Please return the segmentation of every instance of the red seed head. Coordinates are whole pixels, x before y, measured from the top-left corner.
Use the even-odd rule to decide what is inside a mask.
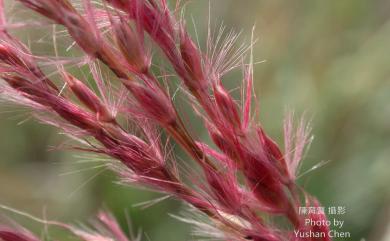
[[[134,81],[130,81],[125,83],[127,88],[131,91],[133,95],[139,104],[144,110],[148,116],[155,120],[164,125],[170,125],[176,121],[176,113],[171,101],[168,96],[164,93],[162,91],[159,87],[155,86],[145,86]]]
[[[130,27],[128,22],[122,19],[121,20],[113,24],[113,28],[118,46],[121,52],[126,59],[129,64],[133,67],[136,72],[143,73],[147,72],[150,66],[150,58],[148,53],[146,53],[143,36],[140,32],[135,30],[131,27]]]
[[[278,145],[269,137],[266,134],[260,126],[257,130],[257,133],[259,137],[261,143],[265,151],[267,156],[271,159],[270,160],[274,161],[276,165],[279,169],[281,173],[283,173],[286,177],[289,175],[287,169],[286,163],[283,155]]]
[[[70,4],[70,0],[18,0],[27,6],[66,28],[72,39],[90,59],[98,59],[116,75],[124,86],[118,92],[116,83],[112,84],[114,91],[105,93],[104,81],[98,80],[96,70],[92,71],[103,100],[83,82],[64,72],[62,76],[79,102],[67,95],[61,95],[54,84],[39,67],[38,58],[30,53],[25,46],[0,29],[0,76],[9,84],[7,88],[42,107],[35,110],[44,111],[47,122],[60,127],[77,137],[83,136],[87,140],[93,139],[91,146],[92,151],[103,153],[120,161],[123,165],[117,166],[118,172],[124,178],[175,196],[189,203],[208,216],[215,225],[209,229],[228,239],[237,240],[272,241],[286,240],[290,238],[291,230],[277,229],[278,222],[272,222],[276,214],[285,215],[296,228],[302,228],[295,210],[300,201],[299,193],[293,188],[298,164],[303,152],[303,147],[308,138],[301,124],[296,134],[292,134],[289,123],[286,127],[286,150],[284,156],[277,145],[261,129],[251,122],[252,66],[247,70],[246,89],[243,93],[243,108],[239,107],[218,78],[227,72],[220,67],[205,69],[204,56],[184,28],[184,23],[174,21],[174,14],[168,10],[166,0],[106,0],[112,7],[101,8],[90,0],[82,0],[83,11],[79,11]],[[196,112],[202,115],[211,138],[222,153],[198,142],[187,129],[187,124],[181,120],[172,102],[168,91],[164,90],[150,68],[150,56],[145,50],[143,32],[148,34],[165,55],[169,63],[189,90],[188,94]],[[164,129],[168,139],[173,138],[199,166],[202,174],[198,175],[206,185],[190,185],[179,178],[182,170],[166,160],[170,153],[161,144],[160,133],[150,133],[146,122],[155,124]],[[99,224],[113,238],[123,241],[128,241],[110,216],[101,214]],[[0,229],[0,239],[7,241],[36,241],[12,231]],[[106,236],[73,229],[69,229],[81,238],[88,241],[109,240]],[[117,122],[108,110],[111,96],[118,98],[118,113],[125,121]],[[138,136],[132,135],[123,123],[135,124]],[[230,42],[223,46],[221,57],[228,55]],[[116,36],[110,37],[101,27],[102,22]],[[325,221],[326,216],[309,216],[313,219]],[[311,231],[328,231],[321,227],[314,226]],[[0,12],[0,24],[6,26],[4,16]],[[130,27],[128,20],[134,21],[134,28]],[[81,108],[79,101],[88,109]],[[47,114],[52,114],[53,120],[49,118]],[[111,19],[114,12],[118,15]],[[210,80],[219,80],[212,84]],[[47,62],[54,63],[51,58]],[[240,59],[233,53],[235,59]]]
[[[218,84],[214,84],[214,89],[213,87],[214,92],[215,100],[219,110],[223,116],[224,117],[224,121],[230,123],[230,126],[237,131],[239,131],[241,127],[241,122],[240,117],[238,113],[237,106],[233,99],[230,95],[224,88],[221,84],[217,83]]]
[[[112,115],[96,94],[82,82],[71,75],[63,71],[63,75],[64,79],[69,86],[73,92],[83,104],[97,115],[98,120],[106,122],[114,121],[114,117]]]
[[[251,188],[255,196],[267,207],[277,213],[281,213],[286,212],[289,207],[290,209],[288,198],[284,190],[284,187],[282,183],[282,179],[276,167],[269,160],[262,156],[250,151],[245,151],[242,158],[243,162],[243,172],[246,178],[248,184]]]
[[[195,44],[192,40],[184,30],[182,30],[180,40],[180,50],[182,59],[186,70],[188,74],[188,78],[185,83],[190,90],[202,90],[206,88],[208,84],[205,78],[202,66],[202,61],[201,56],[198,49]]]
[[[5,63],[9,65],[16,65],[20,66],[24,65],[22,61],[20,59],[15,53],[13,48],[9,45],[4,43],[1,43],[0,46],[0,60]]]

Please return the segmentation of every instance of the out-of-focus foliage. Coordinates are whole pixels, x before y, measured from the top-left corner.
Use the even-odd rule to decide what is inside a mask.
[[[218,29],[221,23],[238,31],[243,30],[243,38],[250,39],[251,26],[256,25],[255,35],[258,39],[254,49],[255,62],[266,61],[255,66],[256,93],[259,101],[261,120],[268,131],[281,142],[282,138],[282,121],[286,110],[293,109],[298,115],[306,111],[306,116],[312,120],[314,140],[301,168],[302,173],[323,160],[330,160],[328,164],[301,177],[300,182],[326,206],[345,206],[347,213],[337,218],[345,220],[344,231],[351,231],[353,241],[363,238],[371,240],[385,240],[382,233],[389,224],[389,218],[385,216],[389,204],[390,106],[390,2],[383,0],[336,0],[322,1],[318,0],[290,1],[274,0],[270,1],[254,0],[198,0],[188,2],[185,9],[188,27],[193,28],[193,21],[202,47],[207,34],[209,2],[211,6],[211,29]],[[125,212],[129,213],[136,227],[141,227],[152,240],[189,240],[189,227],[167,215],[167,213],[178,213],[183,207],[177,201],[166,201],[144,210],[132,205],[161,196],[144,190],[137,190],[115,184],[113,175],[99,167],[99,162],[83,162],[89,158],[80,158],[78,153],[56,148],[66,139],[53,129],[31,121],[23,122],[28,116],[25,112],[1,105],[0,132],[0,203],[30,212],[41,217],[45,208],[48,217],[65,221],[83,220],[103,205],[112,210],[125,226]],[[25,39],[35,39],[32,44],[43,45],[35,42],[38,36],[44,36],[46,30],[39,33],[35,30],[18,33]],[[231,87],[239,84],[239,71],[228,75],[224,81]],[[36,53],[46,53],[51,51],[41,47]],[[42,229],[41,225],[35,225],[36,230]],[[24,13],[15,5],[14,10]]]

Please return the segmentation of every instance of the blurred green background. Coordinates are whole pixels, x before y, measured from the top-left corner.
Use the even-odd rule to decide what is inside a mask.
[[[254,48],[255,61],[266,61],[255,66],[255,85],[261,111],[260,116],[266,130],[281,143],[282,139],[282,123],[286,110],[295,110],[297,114],[305,112],[311,120],[315,138],[300,171],[306,171],[322,160],[330,160],[328,164],[302,177],[299,182],[312,194],[318,197],[324,206],[345,206],[348,213],[338,218],[345,220],[344,230],[352,233],[352,240],[370,240],[379,241],[390,240],[390,197],[390,159],[390,0],[307,0],[297,1],[267,0],[210,0],[212,26],[219,26],[222,22],[229,28],[239,31],[243,30],[242,38],[250,39],[251,27],[256,24],[255,36],[258,40]],[[102,206],[111,209],[125,227],[125,212],[129,213],[136,229],[141,228],[151,240],[178,241],[191,239],[189,226],[169,217],[167,213],[177,214],[184,208],[180,203],[172,200],[165,201],[144,210],[133,205],[161,196],[152,192],[118,185],[113,174],[100,168],[78,171],[90,168],[93,164],[82,162],[81,154],[55,148],[67,139],[53,128],[42,125],[32,120],[21,123],[29,115],[25,112],[0,104],[0,203],[40,216],[46,213],[47,217],[70,222],[87,220]],[[206,36],[209,0],[188,1],[185,13],[191,30],[193,17],[202,47]],[[17,219],[38,231],[42,226],[8,213],[7,215]],[[230,86],[238,85],[240,70],[228,76]],[[34,40],[38,34],[27,31],[18,34]],[[15,3],[11,0],[5,0],[9,7]],[[12,7],[18,12],[19,4]],[[203,130],[194,125],[194,130]]]

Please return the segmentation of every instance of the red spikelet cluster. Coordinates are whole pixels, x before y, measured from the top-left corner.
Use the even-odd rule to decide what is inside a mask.
[[[54,221],[38,220],[37,218],[33,218],[47,225],[51,225],[56,226],[70,232],[80,240],[87,241],[110,241],[114,240],[119,241],[140,241],[140,235],[135,236],[132,232],[131,237],[127,237],[121,229],[119,225],[112,215],[108,212],[100,211],[96,216],[96,218],[91,222],[92,224],[88,231],[79,228],[72,225],[67,224]],[[37,237],[33,234],[27,230],[19,226],[11,225],[6,226],[0,226],[0,240],[5,241],[40,241],[45,240]]]
[[[322,231],[317,227],[305,227],[304,218],[326,219],[325,216],[305,217],[297,213],[299,206],[318,205],[318,201],[311,197],[309,202],[301,202],[306,195],[296,184],[296,172],[309,136],[303,121],[294,132],[291,118],[287,119],[284,129],[286,141],[284,151],[267,135],[261,125],[253,121],[251,113],[252,98],[252,66],[245,68],[242,89],[242,103],[237,102],[223,84],[223,77],[226,71],[226,64],[221,62],[230,50],[222,49],[218,56],[210,56],[202,52],[186,31],[184,22],[176,20],[165,0],[106,0],[98,5],[89,0],[82,0],[81,9],[77,9],[70,0],[19,0],[22,4],[58,25],[65,27],[71,38],[86,56],[80,64],[88,64],[93,79],[99,91],[67,72],[66,68],[51,58],[33,55],[23,43],[8,33],[5,17],[1,13],[0,52],[0,76],[6,83],[1,88],[3,97],[31,107],[35,116],[48,123],[61,128],[68,133],[80,139],[87,139],[90,146],[79,149],[105,154],[115,159],[113,168],[125,182],[137,183],[174,196],[184,201],[209,218],[210,232],[204,233],[220,240],[253,240],[257,241],[306,240],[312,239],[294,237],[294,230]],[[172,100],[172,95],[163,83],[169,82],[169,74],[161,81],[152,68],[151,47],[160,49],[182,83],[195,113],[199,115],[215,148],[203,141],[194,138]],[[179,167],[164,146],[161,131],[181,147],[200,168],[186,171]],[[54,81],[41,70],[42,61],[55,62],[60,82]],[[127,240],[108,216],[102,214],[99,219],[110,228],[115,240],[122,241]],[[1,238],[6,241],[29,240],[34,239],[13,238],[17,233],[3,231]],[[99,65],[105,65],[115,77],[108,79],[101,77]],[[285,217],[286,225],[274,220],[277,216]],[[79,235],[85,240],[106,240],[95,238]],[[317,240],[331,240],[327,237]],[[167,66],[158,66],[161,70]],[[129,128],[129,122],[135,127]]]

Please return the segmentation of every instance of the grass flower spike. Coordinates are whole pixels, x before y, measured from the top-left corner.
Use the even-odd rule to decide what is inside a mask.
[[[252,64],[245,66],[241,89],[241,102],[237,101],[223,83],[224,75],[236,66],[244,57],[245,48],[233,49],[235,37],[228,38],[217,53],[218,46],[212,47],[210,35],[208,42],[208,51],[203,52],[186,30],[185,21],[176,19],[175,14],[179,9],[169,10],[166,0],[109,0],[97,1],[83,0],[79,2],[67,0],[17,0],[26,8],[38,13],[52,24],[62,26],[83,55],[73,59],[49,56],[38,56],[19,40],[11,35],[1,0],[0,57],[1,97],[30,108],[33,116],[46,123],[58,127],[81,142],[75,149],[106,155],[113,159],[106,165],[113,169],[124,183],[143,186],[173,196],[189,205],[192,218],[181,218],[195,226],[198,235],[216,240],[242,241],[331,240],[328,234],[322,238],[302,238],[294,235],[295,231],[328,232],[321,227],[305,225],[304,219],[327,220],[325,215],[300,215],[297,210],[302,206],[318,206],[319,202],[296,184],[297,170],[309,137],[308,129],[302,120],[294,132],[292,117],[288,117],[284,125],[285,139],[284,152],[279,146],[254,119],[251,109],[254,97],[252,96],[253,76]],[[129,241],[111,215],[100,212],[95,232],[87,232],[69,225],[53,223],[68,230],[84,241],[106,240]],[[180,87],[176,87],[184,93],[190,106],[209,135],[208,139],[198,139],[183,118],[185,114],[177,107],[170,87],[174,85],[173,74],[180,80]],[[39,240],[23,229],[0,228],[0,241],[34,241]],[[188,166],[179,165],[169,149],[171,143],[175,144],[187,154]],[[88,78],[83,79],[70,72],[70,64],[89,69]],[[56,70],[50,75],[43,67],[48,65]],[[101,72],[103,68],[110,72],[104,77]],[[150,54],[159,50],[162,56]],[[158,65],[163,59],[167,64]]]

